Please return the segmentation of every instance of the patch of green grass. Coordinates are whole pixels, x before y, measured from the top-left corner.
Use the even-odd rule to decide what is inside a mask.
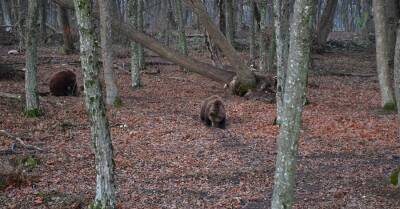
[[[398,183],[398,179],[400,171],[400,166],[398,166],[395,170],[391,172],[389,179],[391,184],[396,185],[398,185],[399,181]]]
[[[120,108],[122,105],[122,101],[120,97],[116,97],[113,104],[115,108]]]
[[[36,108],[34,109],[28,110],[24,110],[24,115],[29,118],[38,117],[42,115],[43,113],[40,109]]]
[[[31,169],[35,168],[36,166],[40,164],[40,160],[36,158],[36,157],[32,155],[28,155],[21,158],[17,158],[15,162],[17,166],[22,166],[26,168]]]
[[[383,108],[385,111],[395,111],[396,109],[396,103],[394,102],[389,102],[385,104]]]

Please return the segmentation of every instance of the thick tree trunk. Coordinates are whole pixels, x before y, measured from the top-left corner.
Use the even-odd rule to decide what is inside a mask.
[[[73,40],[72,32],[70,24],[68,15],[68,11],[67,9],[63,7],[59,7],[59,16],[63,31],[63,50],[65,54],[69,54],[73,52],[75,50]]]
[[[400,137],[400,23],[397,27],[397,34],[395,50],[394,63],[394,78],[395,94],[397,107],[398,117],[397,115],[398,121],[398,137]]]
[[[291,23],[290,40],[290,47],[288,61],[288,67],[286,85],[286,89],[284,94],[283,113],[280,123],[280,128],[277,141],[278,147],[276,162],[276,166],[272,201],[272,209],[288,209],[292,208],[294,196],[296,162],[301,121],[306,84],[307,71],[310,65],[310,51],[311,45],[310,28],[310,24],[313,0],[296,0],[294,7],[293,22]]]
[[[10,12],[9,8],[8,1],[6,0],[0,0],[0,4],[2,9],[3,19],[4,23],[6,26],[10,26],[12,25],[11,20]],[[6,27],[6,31],[11,31],[12,28],[10,27]]]
[[[102,57],[104,77],[106,88],[106,103],[109,105],[120,105],[120,99],[118,96],[118,89],[115,78],[113,68],[112,40],[112,34],[111,19],[113,11],[112,10],[114,7],[114,3],[108,0],[99,0],[100,16],[100,29],[101,39]]]
[[[95,153],[96,175],[96,193],[95,200],[93,204],[93,208],[102,208],[111,209],[115,208],[115,196],[114,173],[113,151],[108,121],[106,115],[105,106],[103,102],[99,76],[98,58],[96,50],[96,40],[91,13],[93,10],[91,0],[74,0],[75,4],[75,10],[78,23],[80,38],[80,43],[81,61],[84,78],[85,98],[85,103],[90,123],[92,139]]]
[[[237,74],[238,82],[235,87],[233,87],[235,93],[239,95],[244,95],[247,91],[256,88],[256,81],[255,77],[248,68],[233,47],[213,23],[209,17],[201,1],[199,0],[184,0],[188,5],[198,16],[201,23],[205,27],[214,43],[219,47],[228,60],[235,70]]]
[[[387,36],[388,38],[388,27],[386,22],[385,13],[385,2],[382,0],[373,0],[374,14],[375,29],[376,43],[376,51],[377,67],[378,75],[381,97],[381,103],[382,107],[392,109],[390,108],[394,108],[394,98],[393,89],[391,85],[390,73],[390,69],[389,60],[390,62]]]
[[[328,36],[332,29],[334,16],[337,5],[338,0],[327,0],[327,2],[317,28],[317,42],[320,46],[324,46],[327,40]]]
[[[38,0],[30,0],[28,6],[28,21],[26,39],[26,62],[25,83],[26,103],[25,112],[27,116],[33,117],[38,116],[39,112],[39,101],[37,89],[37,41],[38,27],[39,29],[38,21],[39,15]]]
[[[286,90],[285,86],[286,80],[286,70],[288,65],[289,43],[289,15],[290,17],[289,10],[289,0],[274,0],[274,8],[275,18],[274,22],[275,32],[276,50],[277,72],[277,89],[276,94],[277,116],[277,123],[279,124],[281,120],[283,113],[283,96]]]

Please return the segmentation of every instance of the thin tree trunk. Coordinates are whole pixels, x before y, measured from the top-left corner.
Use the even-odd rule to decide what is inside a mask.
[[[188,55],[187,41],[186,40],[185,27],[183,17],[182,0],[175,0],[175,1],[176,21],[178,25],[179,40],[178,43],[178,51],[184,55]],[[184,70],[183,67],[182,70]]]
[[[327,2],[317,28],[317,41],[320,46],[324,46],[331,31],[333,26],[333,21],[335,12],[337,5],[338,0],[327,0]]]
[[[45,44],[46,40],[46,28],[47,16],[47,12],[46,8],[47,2],[46,0],[40,0],[40,4],[39,9],[40,7],[39,13],[40,21],[39,19],[40,25],[40,31],[41,43],[44,44]]]
[[[16,22],[17,32],[19,41],[18,46],[18,51],[23,51],[25,46],[26,41],[25,40],[25,17],[21,15],[24,13],[22,6],[22,0],[15,0],[13,1],[12,2],[12,11],[14,18],[15,16]]]
[[[218,1],[219,15],[219,28],[221,32],[225,35],[226,35],[225,17],[225,11],[224,13],[225,7],[225,0],[216,0]]]
[[[37,89],[37,41],[38,27],[39,29],[38,21],[39,15],[38,0],[30,0],[28,6],[28,23],[26,39],[26,61],[25,84],[26,102],[25,113],[27,116],[34,117],[38,116],[40,112],[39,109],[39,101]]]
[[[131,42],[131,55],[132,53],[131,60],[131,85],[134,89],[141,86],[140,71],[142,69],[143,65],[144,62],[142,57],[143,55],[143,49],[139,43],[135,42]],[[143,27],[142,20],[143,22],[142,5],[143,4],[142,0],[129,0],[128,7],[129,19],[131,24],[139,31],[143,31]]]
[[[262,72],[267,72],[267,41],[268,37],[266,37],[267,31],[267,4],[267,0],[261,0],[259,4],[260,12],[261,16],[260,20],[260,24],[259,43],[259,71]]]
[[[75,9],[78,25],[80,37],[80,49],[82,68],[84,77],[85,99],[85,103],[90,123],[92,139],[95,153],[96,175],[96,193],[95,200],[93,204],[93,208],[98,208],[115,209],[115,196],[114,173],[113,151],[109,127],[104,103],[103,102],[99,76],[98,58],[96,50],[96,39],[93,24],[93,18],[91,13],[94,9],[91,0],[75,0]]]
[[[68,15],[68,11],[67,9],[63,7],[59,7],[59,16],[63,31],[63,50],[65,54],[69,54],[73,52],[75,50],[73,41],[72,32],[70,24]]]
[[[400,24],[398,24],[397,29],[397,33],[395,50],[394,63],[394,78],[395,94],[397,107],[398,117],[397,115],[398,121],[398,137],[400,137]]]
[[[226,33],[226,37],[229,43],[232,44],[234,43],[235,27],[234,9],[234,0],[224,0],[225,4],[225,22],[226,30],[225,28]]]
[[[279,124],[281,120],[283,113],[283,96],[286,90],[285,86],[286,80],[286,71],[288,63],[289,45],[289,0],[274,0],[274,6],[275,20],[274,20],[276,48],[277,75],[277,85],[276,98],[277,114],[277,118],[276,122]]]
[[[120,99],[118,96],[118,89],[115,78],[113,68],[112,40],[112,34],[111,19],[113,11],[111,10],[116,7],[114,7],[114,3],[108,0],[99,0],[100,16],[100,27],[102,55],[103,67],[104,77],[106,88],[106,104],[110,105],[114,105],[118,106],[120,103]]]
[[[396,40],[396,32],[399,16],[399,0],[384,0],[385,2],[385,9],[387,28],[388,54],[390,66],[392,69],[393,65],[393,61],[395,52]]]
[[[6,0],[0,0],[0,4],[2,8],[3,19],[4,23],[6,26],[10,26],[12,25],[11,21],[11,17],[10,15],[8,1]],[[10,27],[6,27],[6,31],[11,31],[12,28]]]
[[[291,209],[293,205],[295,180],[296,161],[298,149],[298,143],[300,131],[301,121],[306,84],[307,71],[310,65],[310,50],[311,46],[310,27],[313,0],[296,0],[294,7],[293,21],[291,22],[290,47],[288,61],[288,68],[286,84],[286,90],[284,95],[283,112],[281,120],[279,133],[277,141],[278,147],[276,162],[275,167],[274,185],[272,201],[272,209]]]
[[[250,60],[253,62],[255,60],[256,56],[256,32],[257,34],[256,19],[255,15],[256,9],[256,2],[253,1],[255,0],[252,0],[248,3],[250,3],[250,22],[251,20],[250,27],[251,34],[250,39]]]
[[[378,75],[381,97],[381,103],[382,107],[386,109],[390,109],[394,108],[394,98],[393,89],[391,85],[390,79],[390,75],[389,54],[387,37],[388,27],[386,22],[385,13],[385,2],[382,0],[373,0],[374,16],[375,27],[376,45],[376,51],[377,67]]]

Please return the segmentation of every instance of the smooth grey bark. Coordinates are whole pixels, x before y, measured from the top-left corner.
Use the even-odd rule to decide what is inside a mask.
[[[225,24],[226,30],[225,28],[226,33],[226,37],[229,43],[232,44],[234,43],[235,27],[234,7],[234,0],[224,0],[225,12]]]
[[[382,0],[373,0],[374,16],[375,27],[376,47],[376,51],[377,69],[380,89],[381,99],[381,106],[385,108],[389,108],[394,106],[394,95],[390,77],[390,63],[388,41],[387,39],[388,35],[388,28],[385,15],[385,2]]]
[[[96,170],[96,191],[95,200],[93,204],[93,208],[115,209],[115,204],[114,166],[113,157],[113,150],[108,121],[106,116],[106,112],[102,97],[101,86],[99,76],[98,56],[95,32],[93,25],[92,11],[94,10],[91,0],[74,0],[75,6],[75,11],[77,19],[80,37],[80,56],[84,79],[85,104],[90,123],[91,131],[91,136],[94,147]]]
[[[289,9],[290,4],[289,0],[274,0],[274,19],[275,35],[276,51],[277,73],[277,86],[276,95],[277,117],[277,123],[279,124],[281,120],[283,113],[283,96],[285,92],[286,74],[288,62],[289,46],[289,20],[290,16]]]
[[[3,19],[4,23],[6,26],[10,26],[12,25],[11,20],[10,12],[9,8],[8,1],[6,0],[0,0],[0,4],[2,9]],[[11,31],[12,28],[10,27],[6,27],[6,31]]]
[[[288,61],[288,67],[286,83],[286,89],[284,93],[283,108],[283,112],[280,124],[280,128],[277,143],[278,148],[275,169],[273,194],[271,208],[274,209],[292,209],[294,198],[295,174],[298,149],[298,143],[300,132],[301,121],[306,85],[307,72],[310,65],[310,53],[311,45],[310,28],[313,0],[296,0],[294,8],[293,20],[290,27],[290,45]]]
[[[395,47],[394,66],[394,79],[395,95],[397,107],[397,112],[398,112],[397,116],[398,126],[398,137],[400,137],[400,24],[398,24],[397,29],[396,43]]]
[[[178,51],[184,55],[188,55],[188,51],[186,38],[184,21],[183,17],[182,0],[175,0],[175,6],[176,20],[178,27],[178,31],[179,35],[178,40]]]
[[[333,26],[333,21],[338,1],[339,0],[327,0],[327,2],[317,28],[317,42],[320,46],[324,46],[331,31]],[[346,13],[347,15],[347,10]]]
[[[104,79],[106,87],[106,104],[111,105],[120,105],[120,99],[118,95],[118,89],[116,81],[114,74],[113,65],[112,38],[112,34],[111,19],[114,7],[114,3],[108,0],[99,0],[100,18],[100,25],[101,47],[102,56]]]
[[[29,116],[37,116],[39,112],[39,101],[37,89],[37,39],[38,30],[39,26],[38,23],[39,9],[38,0],[30,0],[28,3],[28,16],[26,40],[26,62],[25,83],[26,105],[25,109],[25,113]]]
[[[141,86],[140,71],[144,66],[143,49],[139,43],[135,42],[131,42],[131,85],[134,89]],[[128,5],[128,11],[129,21],[134,27],[135,25],[135,29],[139,31],[143,31],[143,1],[141,0],[129,0]]]

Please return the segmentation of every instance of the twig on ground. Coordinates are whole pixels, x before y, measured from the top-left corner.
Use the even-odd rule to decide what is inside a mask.
[[[44,150],[36,146],[25,143],[21,138],[13,135],[5,130],[0,130],[0,133],[2,133],[6,136],[19,143],[25,148],[29,149],[33,150],[31,149],[42,151]]]

